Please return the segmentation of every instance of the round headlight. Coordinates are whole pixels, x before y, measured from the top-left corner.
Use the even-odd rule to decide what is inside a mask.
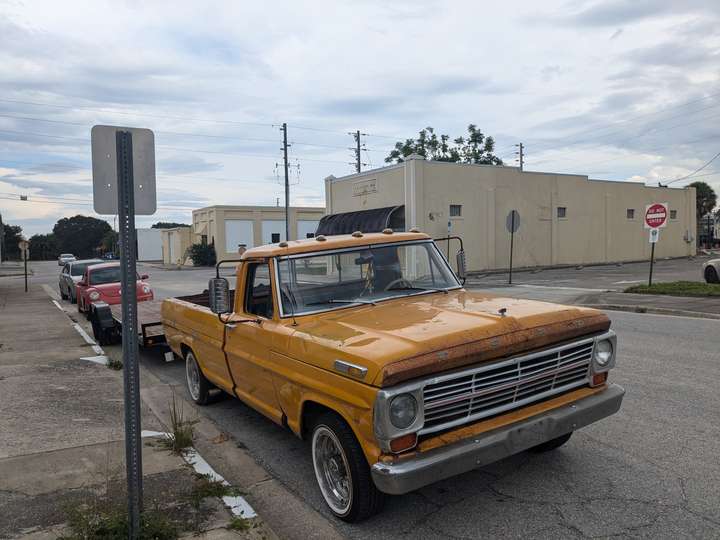
[[[609,362],[612,356],[613,350],[612,344],[610,340],[601,340],[596,343],[595,349],[594,356],[596,363],[600,366],[606,366]]]
[[[99,292],[95,291],[93,291],[89,293],[89,298],[92,300],[97,300],[101,297],[100,296]]]
[[[417,416],[418,408],[417,402],[414,396],[410,394],[400,394],[392,399],[390,403],[390,421],[397,429],[404,429],[413,424]]]
[[[151,290],[149,286],[145,285],[142,288],[143,293],[146,294],[150,294]]]

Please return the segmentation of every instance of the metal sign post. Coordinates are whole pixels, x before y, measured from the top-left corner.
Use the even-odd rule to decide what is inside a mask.
[[[649,241],[651,244],[651,254],[650,265],[648,286],[651,287],[652,285],[652,279],[654,263],[654,256],[655,246],[659,239],[659,235],[660,229],[654,228],[649,230]]]
[[[124,383],[126,463],[128,491],[128,502],[130,538],[138,538],[140,531],[140,514],[142,510],[142,463],[138,350],[136,286],[137,278],[135,254],[136,237],[134,205],[132,143],[132,136],[130,132],[118,131],[116,135],[116,153],[117,157],[119,237],[121,253],[122,327],[122,342]]]
[[[24,262],[24,290],[27,294],[28,290],[28,274],[27,261],[29,257],[29,252],[28,250],[29,246],[29,242],[23,238],[18,244],[19,251],[22,258]]]
[[[508,214],[506,220],[506,227],[510,235],[510,246],[509,269],[509,279],[508,283],[512,285],[513,254],[514,246],[514,236],[515,232],[519,229],[520,223],[520,216],[518,210],[511,210]]]
[[[653,203],[646,206],[644,221],[644,227],[649,230],[649,241],[651,244],[650,267],[649,272],[648,286],[652,287],[652,279],[654,263],[655,244],[659,241],[659,230],[667,225],[668,203]]]
[[[154,136],[151,130],[108,126],[94,126],[91,133],[93,167],[94,209],[100,214],[117,214],[119,229],[122,307],[122,342],[124,385],[125,439],[128,504],[129,539],[139,539],[143,496],[138,337],[137,326],[137,299],[136,241],[135,214],[154,214],[156,207],[154,145]]]

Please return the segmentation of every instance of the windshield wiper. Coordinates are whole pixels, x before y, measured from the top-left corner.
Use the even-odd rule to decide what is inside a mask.
[[[417,287],[392,287],[386,291],[401,290],[415,290],[424,291],[443,292],[444,294],[448,294],[448,290],[444,288],[435,288],[429,287],[431,288]]]
[[[310,306],[326,304],[352,304],[356,303],[372,305],[376,305],[376,302],[369,300],[362,299],[358,298],[359,299],[348,300],[336,299],[332,299],[304,304]]]

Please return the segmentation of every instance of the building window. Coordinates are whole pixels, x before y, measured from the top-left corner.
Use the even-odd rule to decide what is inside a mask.
[[[280,233],[272,233],[271,236],[271,243],[279,243],[280,241]]]
[[[562,219],[567,217],[567,208],[565,207],[557,207],[557,217]]]
[[[462,215],[462,205],[455,204],[451,204],[449,207],[449,216],[452,217],[461,217]]]
[[[676,220],[677,218],[677,210],[670,210],[670,219],[672,220]]]
[[[630,208],[626,210],[626,215],[628,220],[632,220],[635,219],[635,209],[632,209]]]

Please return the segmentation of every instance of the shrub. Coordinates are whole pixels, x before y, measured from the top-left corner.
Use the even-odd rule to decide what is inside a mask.
[[[215,250],[213,245],[199,243],[191,245],[188,250],[188,254],[193,261],[193,266],[214,266],[217,260]]]

